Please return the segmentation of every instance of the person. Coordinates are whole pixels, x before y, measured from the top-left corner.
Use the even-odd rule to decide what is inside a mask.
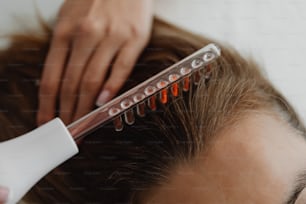
[[[4,187],[1,187],[0,185],[0,204],[4,204],[7,200],[8,196],[8,189]]]
[[[55,117],[55,106],[57,97],[60,97],[60,116],[64,123],[68,124],[84,115],[87,112],[96,104],[100,106],[111,99],[119,90],[129,75],[137,59],[149,40],[151,31],[153,14],[153,0],[114,0],[110,1],[104,0],[66,0],[61,7],[53,33],[52,39],[44,67],[39,94],[39,109],[37,115],[37,123],[41,125]]]
[[[112,124],[105,125],[86,137],[80,146],[80,153],[53,171],[38,183],[24,199],[30,203],[133,203],[137,204],[212,203],[225,203],[229,204],[244,203],[273,203],[300,204],[305,203],[306,195],[305,185],[306,143],[306,128],[288,101],[279,93],[262,73],[261,69],[253,60],[245,58],[229,47],[219,44],[222,53],[216,62],[211,65],[211,75],[210,79],[202,78],[198,86],[192,86],[190,91],[174,98],[166,105],[158,104],[158,110],[154,112],[147,110],[146,118],[137,118],[135,124],[130,126],[126,125],[123,131],[116,132]],[[42,67],[50,42],[50,29],[45,36],[36,31],[27,35],[15,35],[10,48],[0,54],[1,97],[0,106],[3,111],[0,113],[2,140],[20,135],[36,126],[35,116],[38,105],[37,98],[38,93],[37,80],[41,78]],[[207,38],[198,36],[159,20],[154,20],[152,38],[138,60],[128,80],[118,94],[122,93],[144,80],[213,41]]]

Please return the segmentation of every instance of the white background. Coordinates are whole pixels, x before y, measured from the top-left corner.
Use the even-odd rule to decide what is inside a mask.
[[[197,0],[153,0],[156,2],[155,9],[157,14],[165,19],[198,33],[203,34],[233,46],[246,56],[251,56],[257,60],[257,62],[265,68],[269,77],[272,81],[290,101],[301,115],[304,121],[306,121],[306,56],[306,0]],[[63,0],[0,0],[0,33],[21,29],[20,25],[15,22],[12,17],[13,15],[21,16],[27,25],[36,25],[34,3],[36,2],[41,14],[46,18],[54,17]]]

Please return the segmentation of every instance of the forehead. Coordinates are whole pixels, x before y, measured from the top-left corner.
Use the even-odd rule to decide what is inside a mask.
[[[299,171],[304,168],[306,159],[306,142],[294,132],[288,125],[274,117],[263,115],[252,115],[232,127],[222,131],[217,137],[210,149],[188,164],[182,164],[177,167],[170,176],[170,182],[154,189],[147,194],[145,203],[157,204],[188,203],[193,204],[208,203],[212,204],[217,203],[225,203],[229,204],[240,203],[283,203],[292,187],[295,178]]]

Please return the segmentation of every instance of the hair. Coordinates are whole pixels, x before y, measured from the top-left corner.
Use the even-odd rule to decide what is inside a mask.
[[[207,149],[219,131],[232,125],[251,112],[265,112],[276,114],[304,136],[306,135],[306,130],[300,119],[286,99],[282,96],[264,76],[256,63],[249,59],[245,59],[237,52],[226,46],[221,46],[222,54],[212,66],[212,73],[209,81],[201,80],[199,85],[189,92],[172,99],[170,103],[165,106],[159,104],[158,110],[154,112],[149,111],[144,119],[136,119],[136,123],[131,126],[126,126],[122,132],[115,132],[112,124],[105,125],[85,138],[80,146],[80,153],[51,172],[36,185],[24,198],[31,203],[138,203],[138,199],[145,191],[162,184],[167,181],[171,173],[179,163],[191,161],[196,155]],[[23,34],[13,35],[10,47],[0,53],[0,122],[1,140],[15,137],[35,128],[35,119],[38,101],[37,95],[38,89],[37,82],[40,78],[45,58],[50,44],[51,30],[43,25],[42,34],[37,35],[32,32]],[[191,33],[159,20],[155,19],[151,39],[141,55],[130,77],[120,92],[124,92],[147,78],[196,51],[211,42],[211,40]]]

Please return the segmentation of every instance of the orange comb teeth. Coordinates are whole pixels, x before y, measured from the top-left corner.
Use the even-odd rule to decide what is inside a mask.
[[[171,66],[126,92],[99,108],[81,118],[68,126],[68,129],[75,140],[77,140],[83,137],[88,133],[94,130],[100,126],[110,121],[113,121],[116,131],[121,131],[124,125],[123,118],[126,124],[131,125],[135,122],[135,113],[140,117],[144,117],[146,113],[146,106],[154,112],[157,108],[157,103],[166,104],[170,101],[170,96],[176,97],[179,96],[182,91],[186,92],[189,91],[192,84],[196,85],[203,79],[209,79],[211,72],[211,68],[210,64],[216,60],[221,54],[220,50],[215,44],[210,44],[199,50],[175,64]]]

